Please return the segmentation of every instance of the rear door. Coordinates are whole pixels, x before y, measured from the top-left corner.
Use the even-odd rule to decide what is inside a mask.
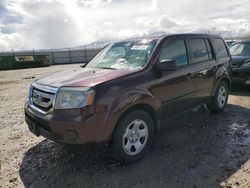
[[[214,53],[213,53],[210,41],[206,38],[191,38],[186,40],[189,47],[190,60],[190,64],[192,64],[194,68],[194,78],[195,82],[197,103],[203,103],[208,102],[212,93],[215,80],[215,76],[217,68],[217,66]]]
[[[189,63],[187,49],[185,40],[181,38],[171,39],[166,41],[162,49],[158,59],[159,64],[161,60],[168,59],[174,59],[177,65],[177,70],[169,71],[161,71],[161,77],[158,81],[158,85],[156,89],[158,97],[161,101],[162,105],[161,112],[161,119],[164,120],[190,108],[194,104],[195,88],[195,84],[193,75],[194,71],[192,64],[190,67]]]

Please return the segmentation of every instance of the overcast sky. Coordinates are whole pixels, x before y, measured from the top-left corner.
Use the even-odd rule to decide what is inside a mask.
[[[126,38],[137,35],[142,35],[162,31],[170,33],[177,32],[213,32],[221,34],[225,36],[234,36],[250,34],[250,18],[249,14],[250,0],[0,0],[0,51],[4,51],[13,49],[17,50],[24,49],[32,49],[70,47],[82,45],[101,39],[119,39]]]

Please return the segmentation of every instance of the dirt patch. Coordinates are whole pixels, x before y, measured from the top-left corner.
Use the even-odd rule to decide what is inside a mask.
[[[0,85],[6,85],[13,84],[17,84],[18,81],[17,80],[5,81],[1,81],[0,79]]]
[[[111,157],[107,146],[103,145],[71,146],[64,146],[50,141],[41,137],[36,137],[30,133],[24,120],[23,107],[27,99],[28,89],[30,83],[33,79],[62,70],[79,67],[79,65],[62,65],[43,68],[26,69],[1,72],[0,80],[4,80],[6,84],[0,84],[0,131],[1,139],[0,143],[1,155],[0,187],[124,187],[202,187],[250,187],[250,89],[244,87],[234,88],[229,98],[229,104],[224,112],[220,114],[211,114],[204,112],[191,112],[169,122],[162,129],[159,136],[155,138],[153,147],[147,153],[143,160],[135,164],[127,166],[122,166]]]

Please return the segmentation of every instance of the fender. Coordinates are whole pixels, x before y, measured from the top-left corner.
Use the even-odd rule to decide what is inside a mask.
[[[146,105],[153,109],[157,118],[158,118],[158,114],[160,110],[161,104],[161,103],[152,93],[147,90],[135,88],[124,93],[122,90],[119,95],[115,95],[120,97],[115,98],[110,106],[108,111],[107,111],[105,119],[102,128],[101,132],[103,138],[110,138],[115,127],[120,118],[130,109],[139,105]]]
[[[215,95],[216,89],[218,85],[222,80],[226,80],[229,85],[229,90],[231,87],[231,73],[230,66],[231,68],[230,62],[225,63],[223,66],[222,65],[219,69],[216,74],[215,78],[215,82],[212,94],[213,97]]]

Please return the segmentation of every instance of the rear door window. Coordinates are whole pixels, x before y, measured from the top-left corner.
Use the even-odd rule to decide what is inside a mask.
[[[192,63],[203,62],[203,61],[207,61],[211,59],[211,50],[209,45],[208,47],[204,39],[189,39],[187,40],[188,42],[192,58]]]
[[[172,59],[176,61],[177,66],[183,66],[188,64],[187,52],[186,47],[184,40],[179,39],[175,39],[173,40],[167,41],[163,47],[161,53],[159,57],[159,63],[161,60],[168,59]]]
[[[218,59],[221,59],[229,57],[229,55],[225,44],[223,40],[221,39],[212,39],[214,46],[215,52]]]

